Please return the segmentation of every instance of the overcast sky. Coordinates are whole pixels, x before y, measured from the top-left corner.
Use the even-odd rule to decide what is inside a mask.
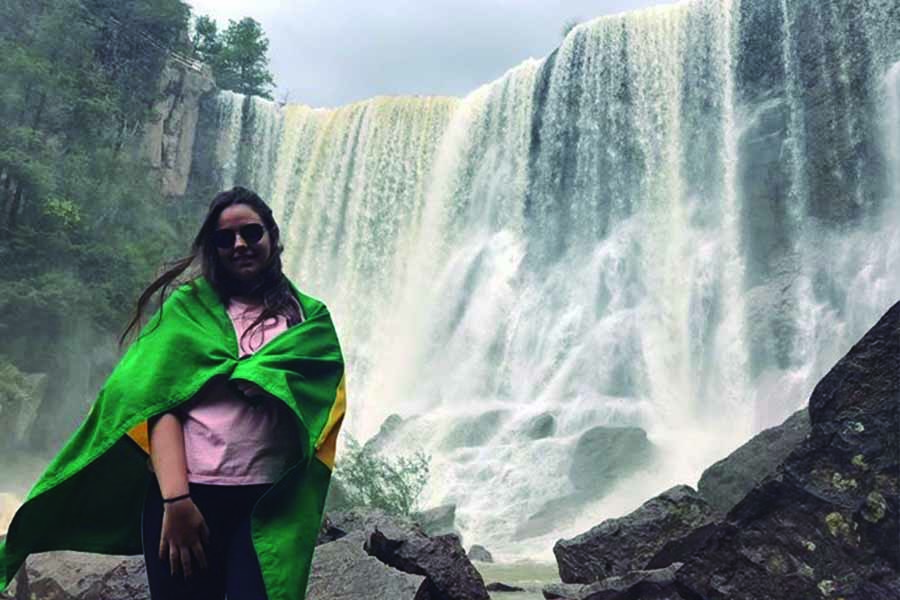
[[[270,66],[277,83],[276,99],[289,93],[289,101],[318,106],[337,106],[378,95],[463,95],[492,80],[529,57],[542,58],[560,43],[563,26],[573,19],[582,21],[601,16],[675,1],[669,0],[378,0],[188,0],[197,14],[208,14],[225,27],[229,20],[250,16],[261,23],[270,41]]]

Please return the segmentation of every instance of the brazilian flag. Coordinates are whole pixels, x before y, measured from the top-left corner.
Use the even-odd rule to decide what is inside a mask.
[[[153,474],[148,469],[149,450],[147,420],[190,399],[213,377],[251,381],[291,408],[298,422],[300,461],[292,465],[253,507],[251,530],[269,600],[301,600],[305,593],[315,543],[334,462],[336,440],[345,410],[344,362],[330,314],[324,304],[291,286],[306,319],[275,337],[254,354],[240,359],[235,331],[225,307],[207,280],[201,277],[176,289],[147,323],[137,340],[129,347],[101,389],[87,417],[42,474],[11,521],[5,542],[0,543],[0,591],[4,591],[29,554],[64,549],[96,553],[127,555],[142,554],[140,523],[144,497]]]

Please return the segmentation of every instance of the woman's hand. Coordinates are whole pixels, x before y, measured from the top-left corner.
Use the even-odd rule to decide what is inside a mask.
[[[204,549],[209,543],[209,530],[202,514],[190,498],[164,504],[164,509],[159,551],[160,560],[169,560],[170,571],[173,576],[179,571],[179,565],[186,579],[193,573],[192,554],[198,566],[203,569],[208,568]]]

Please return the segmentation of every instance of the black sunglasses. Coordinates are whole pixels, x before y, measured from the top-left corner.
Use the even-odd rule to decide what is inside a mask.
[[[251,223],[240,226],[238,231],[242,239],[248,244],[254,244],[259,242],[262,238],[265,232],[263,225],[256,223]],[[231,229],[217,229],[212,235],[214,244],[221,249],[231,249],[234,245],[236,238],[236,232]]]

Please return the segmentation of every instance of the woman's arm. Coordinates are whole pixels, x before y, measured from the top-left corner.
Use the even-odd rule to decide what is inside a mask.
[[[159,483],[163,498],[171,498],[189,493],[185,453],[183,428],[179,419],[173,413],[167,413],[149,421],[149,432],[151,452],[151,461]]]
[[[209,531],[202,514],[190,497],[170,503],[165,503],[159,550],[160,559],[169,561],[171,574],[176,574],[180,567],[185,577],[192,575],[192,555],[201,568],[206,568],[207,564],[203,545],[209,542]],[[157,477],[163,498],[171,498],[189,493],[182,422],[173,414],[168,413],[148,421],[152,464]]]

